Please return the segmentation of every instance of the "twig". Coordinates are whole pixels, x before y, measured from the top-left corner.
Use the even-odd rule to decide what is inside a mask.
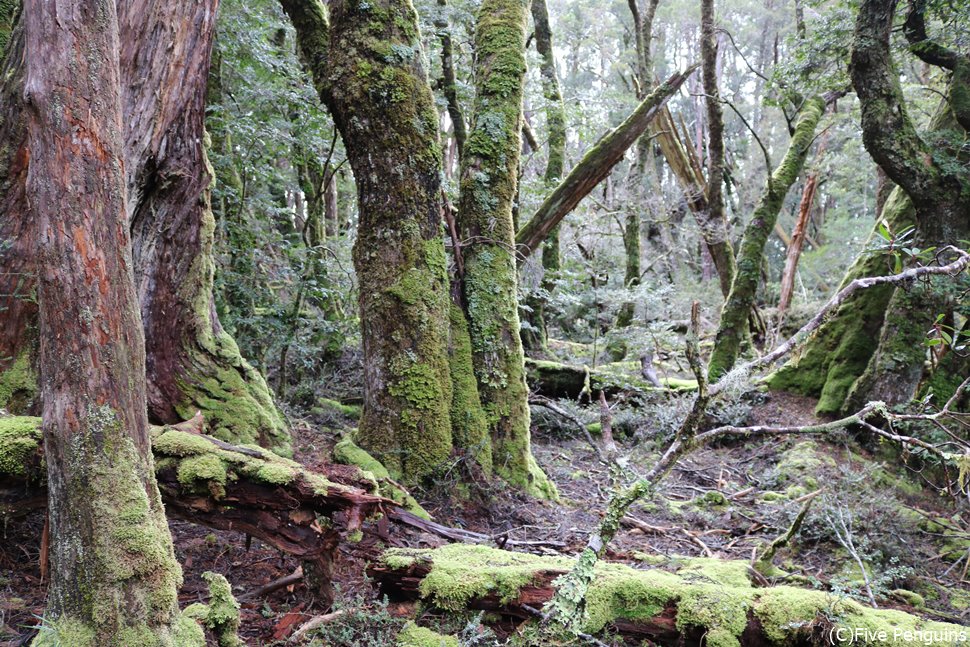
[[[325,624],[338,619],[348,613],[344,608],[336,611],[322,615],[316,616],[312,618],[297,629],[288,640],[288,642],[294,643],[299,641],[307,633]]]

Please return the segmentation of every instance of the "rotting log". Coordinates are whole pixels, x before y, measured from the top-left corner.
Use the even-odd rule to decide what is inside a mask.
[[[332,598],[330,579],[331,560],[341,534],[353,534],[360,529],[364,520],[391,502],[373,493],[378,485],[355,467],[328,464],[322,474],[254,445],[235,446],[206,435],[170,427],[154,427],[151,436],[157,482],[168,514],[209,527],[242,532],[301,560],[307,584],[326,605]],[[39,418],[23,417],[0,417],[0,517],[17,516],[45,506],[47,501]],[[319,523],[325,517],[330,523]]]
[[[741,647],[788,644],[829,645],[831,636],[847,636],[846,629],[864,627],[896,637],[894,644],[917,644],[924,635],[951,636],[955,642],[967,631],[958,625],[931,621],[897,610],[874,610],[850,599],[821,591],[790,586],[755,587],[750,579],[748,562],[709,558],[677,558],[659,566],[642,569],[615,563],[597,563],[580,629],[594,635],[606,629],[637,640],[648,639],[660,645],[731,645]],[[391,549],[367,569],[382,593],[392,600],[416,600],[448,612],[469,609],[492,611],[517,624],[532,619],[553,594],[556,579],[572,568],[572,557],[544,557],[478,546],[453,544],[434,549]]]
[[[527,358],[525,362],[528,383],[531,390],[549,398],[560,398],[579,399],[586,393],[591,397],[597,391],[602,391],[609,397],[620,395],[644,395],[657,392],[689,390],[696,388],[696,381],[684,380],[660,378],[665,388],[657,388],[641,377],[633,375],[624,375],[585,367]]]

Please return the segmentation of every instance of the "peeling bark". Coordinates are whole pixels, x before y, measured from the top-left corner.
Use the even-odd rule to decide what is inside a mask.
[[[52,574],[46,613],[49,631],[41,633],[33,644],[85,647],[143,644],[172,645],[177,642],[177,591],[182,579],[152,468],[146,407],[144,339],[133,280],[124,170],[119,24],[113,0],[74,4],[66,13],[55,3],[27,0],[24,6],[26,33],[26,78],[24,99],[30,114],[28,132],[30,167],[25,184],[31,224],[36,227],[40,348],[39,365],[48,489]]]

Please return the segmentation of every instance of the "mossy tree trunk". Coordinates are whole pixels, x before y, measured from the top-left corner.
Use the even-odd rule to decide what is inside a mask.
[[[890,55],[890,34],[894,20],[896,2],[865,0],[860,7],[856,24],[850,69],[854,87],[861,102],[863,139],[867,151],[893,181],[909,195],[915,207],[916,243],[921,247],[953,245],[970,236],[970,205],[965,198],[970,191],[970,176],[965,167],[965,155],[952,142],[965,139],[970,120],[970,56],[950,50],[930,39],[925,31],[926,2],[910,2],[904,30],[911,44],[911,51],[926,63],[952,71],[952,79],[938,132],[931,133],[929,142],[918,134],[905,109],[901,87]],[[952,281],[935,280],[908,288],[898,288],[889,302],[879,341],[866,369],[852,387],[843,408],[871,400],[881,400],[891,404],[905,403],[915,396],[923,378],[926,355],[925,332],[939,314],[954,310],[960,290],[946,290]]]
[[[708,125],[708,144],[709,158],[706,190],[707,210],[698,219],[704,239],[718,273],[719,284],[723,295],[728,298],[736,269],[733,247],[731,243],[723,196],[723,182],[725,166],[724,151],[724,126],[717,72],[718,42],[715,20],[714,0],[701,0],[701,47],[703,84]]]
[[[518,311],[516,258],[512,208],[516,194],[522,121],[522,102],[525,68],[525,42],[529,3],[522,0],[485,0],[479,10],[475,36],[476,66],[473,118],[461,161],[459,224],[464,270],[462,284],[475,371],[491,434],[494,471],[508,482],[543,498],[557,498],[556,490],[532,456],[530,442],[530,416]]]
[[[408,0],[384,0],[367,3],[344,0],[331,3],[328,11],[320,0],[283,0],[281,4],[296,28],[298,44],[321,97],[331,113],[343,139],[358,187],[360,222],[353,257],[360,288],[360,310],[364,357],[364,407],[357,439],[359,445],[387,466],[393,476],[411,484],[430,476],[449,458],[452,450],[450,368],[448,358],[449,297],[442,232],[441,161],[437,116],[423,61],[416,13]]]
[[[545,0],[532,0],[531,8],[535,30],[536,49],[541,58],[540,68],[544,98],[547,129],[547,161],[544,173],[544,184],[548,191],[554,189],[563,176],[566,148],[566,116],[556,69],[548,11]],[[561,266],[559,226],[552,229],[543,243],[541,260],[543,275],[538,292],[531,295],[526,302],[532,312],[526,317],[531,327],[523,331],[523,342],[526,350],[541,351],[545,349],[548,337],[545,311],[549,296],[554,291]]]
[[[851,72],[862,106],[862,121],[865,147],[895,185],[881,212],[894,233],[916,226],[919,247],[950,245],[970,236],[970,215],[965,198],[970,178],[960,163],[951,142],[963,140],[966,130],[966,110],[961,108],[961,99],[970,89],[970,57],[945,49],[927,37],[921,3],[911,3],[904,28],[913,52],[925,61],[954,71],[950,91],[931,121],[928,131],[919,135],[908,116],[890,54],[889,36],[897,3],[865,1],[861,6],[856,26]],[[920,381],[926,377],[922,368],[926,353],[921,334],[914,338],[912,328],[927,330],[937,315],[955,306],[951,298],[920,285],[916,294],[898,294],[889,286],[881,286],[852,296],[819,331],[800,354],[771,377],[769,386],[819,397],[817,413],[835,413],[846,410],[855,402],[881,398],[888,402],[904,400],[916,393]],[[865,252],[856,260],[843,281],[843,286],[855,278],[889,273],[892,269],[886,256]],[[881,372],[900,377],[892,380],[877,379]],[[932,376],[930,382],[947,382],[944,376]]]
[[[261,375],[240,356],[237,346],[220,325],[212,303],[213,269],[212,244],[214,227],[209,194],[211,175],[204,151],[204,105],[216,2],[208,0],[194,4],[134,1],[120,5],[122,103],[126,117],[124,158],[136,282],[146,336],[149,416],[159,422],[176,422],[202,410],[217,436],[241,442],[257,442],[286,453],[290,437]],[[1,199],[8,217],[3,219],[2,235],[17,242],[0,253],[3,308],[8,312],[0,329],[0,355],[9,359],[0,377],[0,398],[16,401],[15,411],[27,411],[36,388],[33,376],[36,308],[30,296],[34,288],[35,273],[24,196],[26,135],[21,121],[22,56],[8,60],[2,91],[10,100],[4,102],[3,140],[10,155]],[[171,46],[179,55],[161,55]]]
[[[741,345],[747,331],[749,315],[753,306],[760,278],[765,244],[772,231],[788,191],[797,178],[803,167],[817,127],[825,108],[825,101],[820,97],[813,97],[805,102],[795,126],[793,135],[784,159],[769,177],[750,220],[745,229],[738,256],[737,267],[729,295],[723,307],[715,343],[708,369],[710,379],[717,379],[733,367],[741,350]]]
[[[33,644],[77,647],[184,644],[177,640],[177,591],[181,579],[154,474],[147,420],[144,341],[133,278],[126,192],[118,15],[113,0],[73,4],[70,12],[53,3],[27,0],[24,9],[27,44],[25,97],[30,113],[28,138],[31,162],[25,190],[37,235],[40,362],[44,436],[48,480],[52,578],[48,596],[47,625]]]
[[[233,338],[220,327],[212,296],[214,273],[213,247],[215,226],[210,193],[212,174],[205,152],[204,112],[217,1],[211,0],[195,3],[132,1],[118,5],[123,37],[121,54],[126,122],[125,154],[135,273],[146,340],[149,415],[155,422],[172,423],[187,419],[201,409],[213,434],[227,441],[255,443],[286,453],[290,447],[290,436],[261,374],[242,357]],[[159,56],[171,43],[178,55]],[[159,25],[169,25],[171,30],[159,30]]]

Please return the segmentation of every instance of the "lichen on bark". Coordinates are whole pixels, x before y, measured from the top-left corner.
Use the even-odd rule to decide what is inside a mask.
[[[479,10],[475,36],[476,65],[474,113],[462,160],[458,225],[464,244],[462,249],[464,268],[462,285],[475,371],[491,435],[494,471],[508,482],[543,498],[557,498],[556,489],[531,456],[530,422],[518,310],[516,261],[513,253],[515,242],[512,214],[518,176],[525,58],[525,33],[528,17],[527,3],[520,0],[485,0]]]
[[[760,278],[765,245],[772,231],[788,190],[795,181],[803,167],[817,127],[825,108],[825,101],[819,96],[807,100],[802,107],[786,154],[779,166],[770,175],[749,222],[746,227],[738,254],[736,270],[729,294],[722,310],[717,335],[708,370],[711,379],[715,380],[730,370],[737,360],[748,325],[748,318],[754,302]]]
[[[297,30],[298,45],[317,89],[341,133],[357,183],[360,220],[353,256],[358,279],[364,359],[364,407],[356,442],[407,484],[414,484],[434,474],[452,454],[451,371],[448,360],[448,287],[441,221],[441,155],[436,111],[424,64],[417,15],[409,0],[384,0],[360,4],[347,0],[330,3],[329,12],[320,1],[282,0],[282,4]]]

